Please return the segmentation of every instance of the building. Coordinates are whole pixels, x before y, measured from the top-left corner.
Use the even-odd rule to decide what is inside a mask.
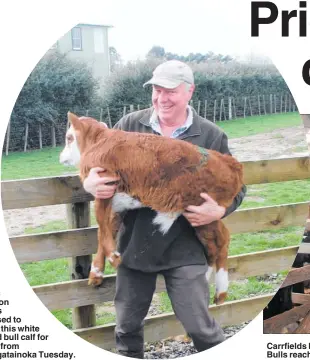
[[[65,53],[69,58],[86,62],[92,69],[95,78],[98,78],[101,85],[104,79],[104,78],[110,74],[110,57],[109,52],[108,31],[111,26],[106,25],[84,24],[78,24],[57,41],[51,48],[49,51],[53,51],[57,50],[61,53]]]

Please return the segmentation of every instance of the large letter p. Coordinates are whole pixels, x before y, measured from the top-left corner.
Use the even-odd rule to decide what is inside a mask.
[[[254,37],[258,37],[259,35],[259,25],[262,24],[270,24],[274,22],[277,19],[278,15],[278,9],[276,5],[274,3],[265,1],[259,1],[257,2],[252,2],[251,5],[251,36]],[[259,10],[262,8],[266,8],[270,10],[270,16],[265,18],[260,18],[259,15]]]

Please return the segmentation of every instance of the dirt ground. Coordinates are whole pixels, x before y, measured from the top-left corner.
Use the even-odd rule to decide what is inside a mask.
[[[309,152],[306,139],[306,134],[303,126],[290,128],[278,129],[271,132],[229,140],[229,146],[233,155],[240,161],[256,160],[302,156],[307,156]],[[17,210],[8,210],[4,211],[4,218],[9,236],[22,235],[26,227],[36,227],[51,221],[58,220],[62,220],[66,218],[66,209],[65,205],[57,205],[53,206],[48,206]],[[310,149],[310,136],[308,136],[308,143]]]

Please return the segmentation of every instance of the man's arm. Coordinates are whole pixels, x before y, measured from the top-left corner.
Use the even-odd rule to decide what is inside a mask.
[[[226,217],[237,209],[241,204],[246,194],[247,189],[245,185],[243,185],[242,188],[238,194],[237,194],[232,203],[228,208],[227,206],[224,216],[221,218],[225,218]]]
[[[199,226],[208,224],[214,221],[219,220],[227,216],[238,208],[241,204],[246,193],[246,187],[247,186],[243,185],[240,191],[236,196],[233,201],[231,205],[226,209],[220,205],[206,193],[202,193],[201,196],[205,201],[202,205],[198,206],[188,206],[185,213],[183,214],[191,224],[193,226]],[[226,134],[223,133],[215,139],[211,145],[210,149],[218,149],[219,152],[230,155],[231,156],[228,146],[228,140]]]

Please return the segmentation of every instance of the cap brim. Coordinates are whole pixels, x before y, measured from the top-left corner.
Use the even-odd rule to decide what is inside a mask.
[[[159,78],[152,78],[152,79],[145,83],[143,86],[144,87],[147,85],[156,85],[165,88],[172,89],[177,87],[183,82],[174,80]]]

